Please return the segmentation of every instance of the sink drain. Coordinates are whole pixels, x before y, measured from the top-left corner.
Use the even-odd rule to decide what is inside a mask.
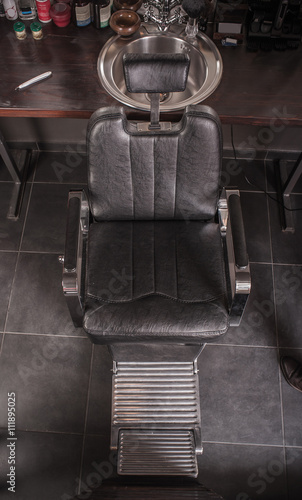
[[[173,95],[172,91],[171,93],[160,93],[160,103],[165,103],[170,101]],[[150,102],[151,101],[150,96],[149,94],[145,94],[146,99]]]

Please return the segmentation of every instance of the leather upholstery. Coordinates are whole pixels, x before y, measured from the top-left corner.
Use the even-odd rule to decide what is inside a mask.
[[[190,302],[208,302],[224,296],[225,292],[224,267],[220,233],[218,225],[214,223],[205,223],[197,221],[184,222],[180,221],[124,221],[120,222],[95,223],[90,226],[89,243],[89,261],[87,289],[87,295],[96,299],[116,303],[136,300],[142,297],[153,294],[163,295],[176,300]]]
[[[216,113],[206,106],[190,106],[186,110],[180,123],[169,132],[137,132],[129,127],[123,108],[103,108],[92,116],[88,132],[88,159],[89,171],[88,184],[92,215],[96,221],[109,220],[134,220],[185,219],[208,220],[216,214],[222,154],[221,127]]]
[[[188,55],[183,53],[175,54],[146,54],[130,53],[123,56],[123,64],[126,87],[129,92],[140,93],[180,92],[185,90],[190,63],[190,59]]]
[[[228,317],[226,311],[221,308],[221,304],[217,301],[199,304],[178,302],[159,296],[148,296],[138,301],[120,304],[99,302],[93,299],[87,299],[85,318],[83,327],[94,344],[108,344],[120,342],[151,342],[166,344],[170,342],[195,344],[199,344],[216,339],[226,332],[228,328]]]
[[[89,312],[87,311],[85,319],[85,330],[95,336],[94,341],[112,340],[112,336],[117,336],[126,334],[144,336],[150,340],[155,336],[161,335],[161,341],[172,339],[181,334],[190,339],[215,336],[225,332],[228,325],[228,317],[226,311],[226,294],[225,275],[221,242],[218,225],[214,223],[174,221],[124,221],[94,223],[90,228],[87,292]],[[102,332],[98,331],[102,324]]]
[[[214,339],[226,332],[228,325],[227,295],[222,244],[218,225],[214,219],[217,208],[222,152],[221,126],[217,116],[208,106],[188,106],[180,123],[173,125],[171,131],[140,132],[127,120],[122,108],[104,108],[95,112],[90,121],[88,131],[88,182],[91,210],[94,220],[89,231],[87,281],[84,327],[94,343],[131,342],[157,342],[200,343]]]

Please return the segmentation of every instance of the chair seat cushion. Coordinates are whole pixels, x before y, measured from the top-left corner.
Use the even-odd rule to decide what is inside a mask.
[[[125,341],[146,341],[150,340],[198,342],[224,334],[228,326],[228,318],[223,251],[219,227],[215,222],[175,221],[117,221],[92,223],[89,233],[86,306],[83,326],[94,342],[101,343]]]

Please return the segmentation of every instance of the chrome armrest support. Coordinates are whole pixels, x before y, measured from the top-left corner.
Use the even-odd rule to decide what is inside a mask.
[[[82,326],[85,282],[86,258],[86,247],[88,235],[89,223],[89,207],[86,195],[83,190],[69,191],[68,202],[65,250],[63,262],[63,275],[62,282],[63,290],[73,322],[76,327]]]
[[[228,284],[230,311],[230,326],[239,326],[251,288],[251,282],[249,262],[247,253],[240,201],[240,195],[238,190],[228,189],[230,190],[223,189],[219,202],[218,207],[219,224],[225,252],[225,259]]]

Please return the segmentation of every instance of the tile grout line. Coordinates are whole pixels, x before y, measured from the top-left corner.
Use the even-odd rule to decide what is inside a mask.
[[[78,432],[62,431],[49,430],[29,429],[25,429],[19,428],[16,430],[19,434],[19,432],[27,433],[46,434],[64,435],[73,436],[82,436],[83,434]],[[2,431],[7,432],[7,428],[3,427],[0,427],[0,431]]]
[[[267,211],[268,215],[269,235],[270,242],[271,262],[272,281],[273,291],[274,306],[275,322],[275,330],[276,342],[278,358],[278,375],[279,387],[280,407],[281,427],[283,446],[284,473],[284,477],[286,493],[286,500],[288,500],[288,484],[286,456],[285,439],[285,430],[284,413],[283,402],[282,385],[280,363],[279,361],[280,357],[280,349],[278,329],[277,311],[276,296],[275,279],[274,270],[274,262],[273,249],[272,236],[271,223],[270,210],[269,197],[266,195]],[[268,191],[267,178],[267,164],[266,166],[267,154],[264,161],[265,169],[266,191]]]
[[[2,351],[4,343],[4,340],[5,334],[6,333],[2,332],[2,336],[0,346],[0,359],[1,357]]]
[[[44,337],[42,338],[48,337],[56,339],[58,338],[73,339],[84,339],[88,341],[89,340],[87,336],[88,335],[66,335],[62,334],[46,333],[25,332],[22,332],[10,331],[9,330],[5,332],[8,335],[19,335],[23,336],[28,335],[26,336]]]
[[[206,343],[207,346],[211,346],[230,347],[252,348],[261,349],[272,349],[278,351],[278,347],[276,346],[271,346],[252,344],[245,344],[225,343]],[[302,347],[282,346],[282,349],[289,349],[293,351],[301,351]]]
[[[13,280],[12,281],[7,308],[4,326],[3,331],[4,329],[3,342],[5,336],[8,319],[10,306],[11,304],[13,289],[16,277],[16,273],[19,262],[19,260],[23,238],[24,233],[28,214],[29,210],[34,182],[36,172],[36,168],[39,156],[39,153],[37,153],[34,158],[34,169],[32,181],[30,184],[30,188],[28,200],[25,215],[22,229],[20,239],[19,246],[17,252],[16,264],[15,264]],[[33,155],[32,158],[33,160]]]
[[[219,441],[203,440],[203,443],[210,444],[224,445],[228,445],[232,446],[233,445],[240,446],[244,446],[265,447],[279,448],[283,449],[283,445],[281,444],[257,443],[241,442],[223,441]],[[301,448],[302,450],[302,446],[300,447],[295,447],[299,449]]]
[[[250,344],[244,344],[224,343],[216,343],[212,342],[210,343],[206,343],[207,347],[213,346],[226,347],[234,347],[249,348],[264,349],[268,349],[277,350],[277,347],[275,346],[256,345]]]
[[[90,397],[90,393],[92,378],[92,374],[94,355],[94,344],[92,344],[91,347],[91,357],[90,362],[89,379],[87,391],[86,407],[85,416],[84,429],[82,443],[82,448],[80,466],[79,476],[80,480],[78,486],[78,495],[82,494],[81,493],[82,476],[83,472],[84,457],[85,445],[86,437],[86,433],[88,417],[89,403]]]

